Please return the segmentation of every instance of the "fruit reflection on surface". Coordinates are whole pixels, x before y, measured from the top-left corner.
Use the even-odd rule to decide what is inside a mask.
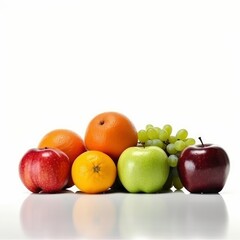
[[[80,237],[87,238],[96,238],[103,239],[112,236],[114,233],[117,222],[116,223],[117,214],[116,209],[114,203],[107,193],[105,196],[104,194],[100,195],[92,195],[76,194],[80,196],[79,197],[75,204],[73,208],[73,218],[74,226]]]
[[[171,238],[178,239],[187,239],[218,238],[222,238],[227,234],[228,220],[228,215],[226,206],[223,198],[218,194],[205,195],[193,194],[187,194],[180,192],[155,194],[126,194],[120,209],[119,222],[119,233],[122,238],[165,239]],[[141,201],[137,200],[141,198]]]
[[[166,239],[170,238],[179,239],[199,239],[208,238],[222,239],[227,235],[228,225],[228,212],[224,200],[220,194],[186,194],[180,191],[172,193],[151,194],[135,193],[136,194],[124,193],[119,195],[114,193],[104,194],[84,194],[79,192],[75,193],[45,194],[31,194],[22,203],[20,214],[20,218],[22,229],[27,238],[50,239],[54,239],[58,238],[67,239],[81,238],[86,239],[121,239],[125,238],[130,239]]]
[[[23,201],[20,212],[20,219],[22,228],[26,236],[33,239],[34,238],[42,239],[43,238],[47,239],[64,238],[70,238],[75,236],[75,230],[73,226],[72,215],[72,209],[77,196],[70,191],[66,191],[61,193],[55,194],[31,194]]]

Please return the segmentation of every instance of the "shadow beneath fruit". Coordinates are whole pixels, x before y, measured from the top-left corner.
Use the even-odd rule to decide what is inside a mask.
[[[60,194],[75,193],[71,190],[66,189],[62,190],[59,192],[55,192],[51,193],[42,191],[38,193],[35,194],[38,194],[45,195],[43,194],[48,195]]]
[[[20,213],[20,221],[22,229],[24,233],[27,237],[32,239],[37,238],[53,239],[58,238],[66,238],[71,239],[77,237],[73,224],[72,217],[72,209],[77,197],[72,191],[68,190],[63,191],[58,193],[46,193],[30,194],[23,202],[21,206]]]
[[[125,194],[123,200],[118,218],[119,226],[119,233],[121,238],[148,238],[165,239],[172,238],[176,239],[215,238],[217,239],[222,238],[226,235],[228,226],[228,212],[224,200],[221,195],[217,194],[188,194],[178,191],[178,192],[162,194],[143,194],[140,196],[137,194]]]

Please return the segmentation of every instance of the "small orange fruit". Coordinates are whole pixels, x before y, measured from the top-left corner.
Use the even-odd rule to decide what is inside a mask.
[[[78,156],[82,153],[86,151],[85,145],[83,140],[80,135],[79,135],[73,131],[68,129],[56,129],[47,133],[40,141],[38,147],[41,148],[48,147],[55,148],[59,149],[65,153],[69,158],[71,165]],[[74,185],[70,174],[69,180],[67,185],[66,187],[68,188]]]
[[[117,170],[116,166],[114,162],[108,155],[104,153],[99,151],[90,150],[83,153],[77,157],[73,163],[72,168],[72,178],[74,183],[79,190],[86,193],[100,193],[108,190],[112,186],[115,181],[117,174]]]
[[[104,152],[108,155],[116,162],[123,151],[127,148],[132,146],[136,146],[138,141],[137,131],[134,125],[129,118],[122,114],[117,112],[103,112],[103,113],[96,115],[89,123],[86,130],[85,135],[85,145],[88,150],[96,150]]]

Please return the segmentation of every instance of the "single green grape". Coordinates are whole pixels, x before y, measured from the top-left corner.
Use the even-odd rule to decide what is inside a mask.
[[[146,131],[148,138],[152,140],[153,139],[157,139],[159,134],[157,130],[153,127],[149,127]]]
[[[196,143],[195,139],[191,138],[188,138],[184,140],[184,141],[186,145],[187,146],[194,145]]]
[[[184,141],[182,140],[177,140],[174,144],[176,150],[181,152],[182,151],[186,148],[186,145]]]
[[[178,157],[175,155],[173,154],[169,156],[168,159],[168,163],[170,167],[176,167],[178,163]]]
[[[154,127],[158,133],[160,133],[158,132],[162,129],[159,127]]]
[[[152,141],[152,145],[155,146],[157,146],[163,149],[164,147],[164,143],[159,139],[153,139]]]
[[[163,129],[162,128],[159,132],[158,138],[162,141],[164,141],[168,140],[169,135],[167,131]]]
[[[150,139],[145,142],[145,146],[152,146],[153,144],[153,140]]]
[[[166,150],[166,148],[167,144],[163,142],[162,150],[163,149],[165,152]]]
[[[144,143],[149,139],[146,131],[142,129],[140,130],[139,130],[137,134],[138,134],[138,140],[143,143]]]
[[[170,136],[172,132],[172,126],[169,124],[165,124],[163,127],[163,129],[167,131],[168,135]]]
[[[170,143],[174,143],[178,140],[176,136],[170,135],[172,136],[169,136],[168,140]]]
[[[178,176],[174,176],[176,177],[173,177],[173,186],[178,190],[182,189],[183,187],[183,185],[179,177]]]
[[[177,150],[175,148],[175,144],[173,143],[171,143],[166,146],[166,151],[170,154],[176,154],[177,152]]]
[[[151,124],[147,124],[145,127],[146,131],[148,128],[152,128],[155,127]]]
[[[182,140],[186,139],[188,135],[188,133],[186,129],[180,129],[176,134],[177,139]]]

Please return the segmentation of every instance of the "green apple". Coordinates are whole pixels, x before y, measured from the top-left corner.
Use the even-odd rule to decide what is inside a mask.
[[[165,183],[168,177],[169,171],[169,166],[167,160],[167,156],[164,150],[156,146],[141,147],[136,146],[130,147],[123,151],[118,160],[117,166],[119,179],[128,192],[134,193],[139,192],[152,193],[160,191]]]

